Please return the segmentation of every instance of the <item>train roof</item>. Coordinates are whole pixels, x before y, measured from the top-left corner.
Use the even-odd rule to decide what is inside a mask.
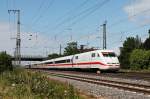
[[[107,50],[102,50],[98,49],[100,50],[89,51],[92,52],[98,52],[96,51],[101,52],[114,52],[113,50],[109,50],[105,49]]]
[[[87,52],[76,54],[74,55],[80,55],[81,54],[88,53],[101,52],[115,52],[112,50],[99,50],[101,49],[97,50]]]
[[[73,55],[69,55],[71,56],[66,56],[53,59],[56,61],[59,60],[67,59],[65,60],[70,59],[72,59]]]

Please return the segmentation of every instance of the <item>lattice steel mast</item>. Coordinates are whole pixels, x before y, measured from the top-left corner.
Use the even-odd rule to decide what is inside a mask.
[[[8,10],[8,13],[13,12],[16,14],[17,14],[17,37],[15,38],[16,40],[16,46],[14,55],[15,59],[15,65],[20,65],[21,63],[21,55],[20,48],[21,44],[20,31],[20,10]]]

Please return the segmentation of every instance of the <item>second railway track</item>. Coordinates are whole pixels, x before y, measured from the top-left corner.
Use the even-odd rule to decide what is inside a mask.
[[[94,84],[101,85],[105,86],[112,87],[116,88],[130,91],[144,94],[150,95],[150,86],[148,85],[136,84],[124,82],[119,81],[105,80],[96,78],[86,77],[79,76],[68,74],[57,73],[51,72],[47,72],[52,76],[56,76],[58,77],[70,79],[79,81],[86,82]]]

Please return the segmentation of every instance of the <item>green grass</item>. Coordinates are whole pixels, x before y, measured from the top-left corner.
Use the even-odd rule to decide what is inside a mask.
[[[0,99],[2,98],[3,99],[81,99],[78,92],[72,86],[68,84],[64,84],[57,81],[48,79],[46,75],[42,73],[38,72],[34,72],[28,71],[20,68],[18,69],[14,69],[14,71],[9,72],[11,71],[4,72],[0,74]]]

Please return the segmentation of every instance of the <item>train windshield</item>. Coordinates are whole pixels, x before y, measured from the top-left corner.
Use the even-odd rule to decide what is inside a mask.
[[[115,53],[111,52],[102,52],[103,56],[106,57],[116,57]]]

